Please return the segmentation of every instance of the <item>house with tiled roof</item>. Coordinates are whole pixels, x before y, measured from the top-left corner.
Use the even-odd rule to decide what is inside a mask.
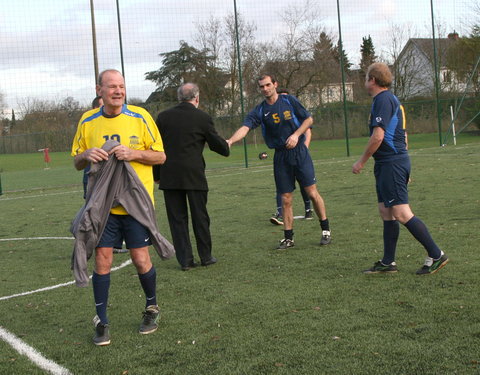
[[[433,39],[429,38],[410,38],[399,55],[393,67],[393,71],[395,76],[394,90],[397,96],[403,99],[422,96],[427,97],[433,96],[435,91],[435,59]],[[447,68],[447,55],[449,50],[459,38],[457,33],[448,34],[448,38],[441,38],[435,39],[435,43],[439,77],[439,87],[442,92],[462,92],[465,88],[465,82],[458,80],[454,72]]]

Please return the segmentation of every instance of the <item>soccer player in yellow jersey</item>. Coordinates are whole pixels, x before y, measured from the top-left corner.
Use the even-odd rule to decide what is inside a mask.
[[[80,120],[72,147],[75,169],[81,170],[91,163],[96,163],[108,159],[109,154],[115,154],[117,159],[130,162],[149,194],[153,203],[153,180],[152,165],[165,163],[166,158],[160,134],[154,121],[147,111],[142,108],[125,104],[126,91],[124,78],[119,71],[110,69],[100,73],[96,90],[103,100],[103,107],[91,110],[85,113]],[[139,332],[145,334],[154,332],[158,327],[156,322],[160,313],[156,299],[156,272],[149,255],[148,247],[151,243],[148,230],[127,213],[123,207],[119,206],[111,209],[105,229],[95,250],[95,265],[92,280],[97,315],[94,320],[96,333],[93,340],[96,345],[109,345],[110,341],[107,313],[107,305],[110,282],[110,273],[113,257],[113,247],[124,240],[130,252],[131,259],[137,270],[141,284],[146,296],[146,308]],[[121,143],[108,153],[100,147],[110,138]]]

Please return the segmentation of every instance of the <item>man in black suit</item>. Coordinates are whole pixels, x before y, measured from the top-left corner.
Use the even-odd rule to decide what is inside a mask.
[[[154,168],[154,179],[159,182],[159,188],[163,190],[166,210],[177,258],[182,270],[186,271],[198,265],[194,259],[189,233],[187,199],[189,204],[200,263],[204,266],[215,264],[218,260],[211,255],[212,246],[210,231],[210,220],[206,206],[207,202],[208,186],[205,174],[205,162],[203,156],[204,147],[206,142],[211,150],[224,156],[229,156],[230,152],[227,142],[219,136],[214,127],[212,119],[208,114],[198,109],[199,101],[199,87],[192,83],[185,83],[177,90],[179,104],[159,114],[156,123],[162,135],[167,161],[162,165]]]

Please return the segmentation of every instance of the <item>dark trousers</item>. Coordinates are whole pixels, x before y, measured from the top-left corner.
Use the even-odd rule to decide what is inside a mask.
[[[202,263],[210,260],[212,247],[210,231],[210,219],[206,208],[208,192],[197,190],[163,190],[167,215],[178,262],[182,266],[189,266],[194,260],[189,232],[189,221],[187,199],[190,210],[193,229],[196,241],[198,254]]]

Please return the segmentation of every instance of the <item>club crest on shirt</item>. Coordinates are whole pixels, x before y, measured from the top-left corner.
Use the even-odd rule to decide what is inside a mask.
[[[377,123],[379,123],[383,120],[382,119],[381,117],[376,117],[376,119],[375,119]]]
[[[129,137],[130,141],[130,148],[135,148],[135,146],[136,146],[140,143],[139,141],[139,137],[135,136],[131,136]]]

